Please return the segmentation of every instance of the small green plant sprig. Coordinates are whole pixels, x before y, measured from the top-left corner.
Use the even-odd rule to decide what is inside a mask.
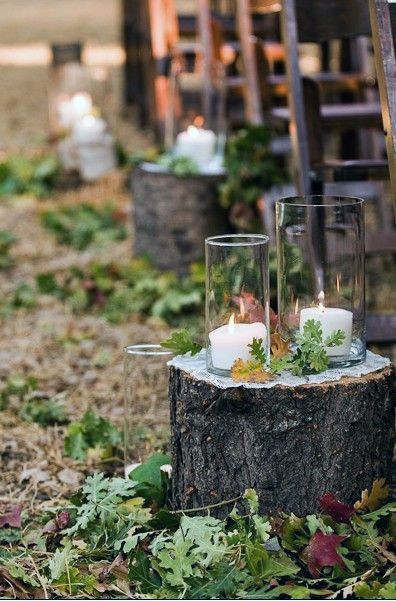
[[[72,458],[77,461],[84,461],[91,450],[97,451],[101,459],[105,459],[112,456],[116,448],[122,442],[122,435],[113,424],[104,418],[91,411],[87,411],[84,415],[81,420],[70,423],[66,431],[64,449],[65,455]]]
[[[304,375],[314,373],[320,373],[326,370],[329,364],[329,359],[326,351],[326,347],[335,347],[341,345],[345,338],[345,332],[339,329],[334,331],[327,337],[323,341],[323,331],[320,321],[312,319],[305,322],[302,333],[298,332],[295,339],[297,344],[297,348],[292,358],[290,369],[294,375]]]
[[[195,341],[192,336],[190,332],[186,329],[182,329],[182,330],[174,332],[168,338],[161,342],[161,347],[172,350],[176,355],[183,355],[189,353],[193,356],[199,353],[202,349],[202,345]]]
[[[220,202],[223,207],[230,210],[230,220],[239,227],[254,231],[260,220],[256,205],[264,191],[277,184],[284,183],[287,179],[287,174],[271,151],[271,132],[267,125],[250,125],[238,131],[227,140],[224,162],[226,178],[219,188]]]
[[[291,371],[293,375],[299,376],[313,374],[321,373],[327,369],[329,364],[329,359],[326,351],[326,347],[335,347],[341,345],[345,338],[345,333],[341,330],[335,330],[327,337],[323,341],[323,331],[320,321],[312,319],[304,323],[303,332],[298,332],[295,339],[297,346],[294,353],[288,352],[282,355],[274,353],[271,356],[270,365],[268,371],[275,376],[285,370]],[[250,353],[253,359],[264,367],[265,365],[265,356],[262,339],[254,339],[251,345],[249,345],[251,349]]]

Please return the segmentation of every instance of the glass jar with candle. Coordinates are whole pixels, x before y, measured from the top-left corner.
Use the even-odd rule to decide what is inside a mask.
[[[125,454],[125,476],[127,477],[130,472],[154,450],[167,442],[166,437],[169,421],[168,384],[168,373],[167,362],[174,356],[171,351],[154,344],[138,344],[129,346],[124,349],[124,432]]]
[[[211,82],[207,82],[200,72],[191,72],[178,61],[173,64],[170,79],[170,98],[165,117],[164,138],[165,148],[176,158],[186,158],[193,162],[201,174],[217,174],[223,172],[224,153],[226,138],[226,116],[225,107],[226,97],[225,74],[223,66],[220,62],[216,62],[211,71],[212,75]]]
[[[229,376],[233,364],[239,359],[250,360],[250,346],[254,338],[261,339],[268,361],[270,352],[268,251],[269,237],[262,235],[226,235],[207,238],[205,242],[206,260],[206,320],[207,370],[222,376]]]
[[[277,254],[278,264],[278,314],[280,333],[293,342],[296,332],[303,332],[304,324],[309,320],[320,321],[323,342],[335,330],[341,330],[343,334],[341,345],[326,347],[330,367],[346,367],[363,362],[366,354],[365,329],[364,225],[363,199],[335,196],[306,196],[280,199],[276,204]]]
[[[52,44],[52,62],[49,76],[50,82],[48,95],[49,107],[49,118],[51,138],[56,141],[66,139],[71,133],[74,127],[85,117],[92,114],[100,115],[107,120],[112,111],[113,105],[109,72],[105,67],[89,66],[81,61],[83,47],[79,42],[68,44]]]

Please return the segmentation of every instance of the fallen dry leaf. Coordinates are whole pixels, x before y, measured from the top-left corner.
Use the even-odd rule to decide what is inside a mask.
[[[70,518],[70,513],[66,511],[60,511],[54,519],[46,523],[43,529],[43,533],[52,533],[50,534],[56,533],[64,529],[69,524]]]
[[[276,333],[271,334],[271,351],[272,355],[276,358],[281,358],[289,354],[290,350],[289,342],[288,340],[284,340],[278,332],[274,332]]]
[[[361,499],[354,504],[355,510],[369,509],[371,511],[375,510],[381,503],[381,502],[389,497],[390,493],[390,486],[386,484],[385,478],[382,478],[374,480],[370,493],[366,488],[361,495]]]
[[[345,504],[338,500],[334,494],[330,493],[325,493],[319,500],[320,506],[324,513],[330,516],[335,522],[340,523],[350,523],[350,518],[356,511],[353,506]]]
[[[21,506],[16,506],[13,510],[0,516],[0,528],[7,526],[17,528],[21,528],[22,523],[21,520],[21,513],[22,509]]]
[[[35,484],[48,481],[51,478],[48,472],[39,468],[31,468],[23,470],[20,476],[20,482],[27,480],[31,480]]]
[[[67,485],[69,485],[73,488],[76,488],[79,484],[82,478],[82,474],[81,473],[69,468],[66,468],[58,472],[57,476],[60,481]]]
[[[321,530],[317,530],[310,540],[308,545],[304,550],[301,557],[306,563],[313,578],[319,578],[321,574],[321,567],[334,566],[338,565],[342,569],[346,568],[342,556],[337,552],[337,547],[348,537],[334,534],[324,534]]]
[[[231,370],[231,376],[234,381],[257,383],[262,383],[273,379],[273,375],[262,366],[262,364],[254,360],[243,361],[242,359],[238,359],[233,363]]]

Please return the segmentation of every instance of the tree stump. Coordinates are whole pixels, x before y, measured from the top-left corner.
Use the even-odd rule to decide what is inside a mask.
[[[193,262],[201,259],[204,255],[204,241],[206,237],[213,235],[227,233],[229,229],[227,212],[219,206],[217,187],[224,177],[217,175],[200,175],[179,177],[167,172],[155,172],[139,167],[133,170],[131,181],[135,234],[134,238],[135,254],[148,256],[156,267],[163,269],[173,269],[182,274],[188,271],[189,265]]]
[[[326,492],[333,492],[344,502],[351,503],[359,499],[362,490],[370,486],[376,478],[384,477],[390,484],[394,434],[394,412],[392,394],[393,368],[389,366],[359,377],[345,377],[337,381],[293,386],[277,385],[269,388],[236,386],[221,388],[206,379],[201,379],[171,364],[169,393],[171,410],[173,477],[173,501],[176,508],[202,507],[237,497],[250,487],[257,491],[262,512],[280,509],[302,515],[318,511],[318,498]],[[224,515],[230,507],[217,508],[217,515]]]

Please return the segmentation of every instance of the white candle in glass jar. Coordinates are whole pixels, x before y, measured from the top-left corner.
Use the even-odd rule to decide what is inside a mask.
[[[220,327],[212,331],[209,335],[211,356],[213,367],[222,370],[230,370],[236,360],[241,359],[245,361],[251,358],[249,345],[252,343],[254,338],[263,339],[263,344],[266,348],[267,342],[267,329],[263,323],[259,322],[249,323],[234,323],[234,315],[232,315],[229,324]]]
[[[104,139],[107,127],[106,122],[101,118],[90,115],[86,115],[76,123],[73,129],[73,137],[77,145],[78,144],[86,144],[99,142]]]
[[[302,309],[300,313],[300,333],[303,333],[304,324],[309,320],[315,320],[321,323],[323,335],[323,340],[336,330],[342,330],[346,336],[343,341],[339,346],[329,347],[325,347],[329,357],[342,356],[350,355],[352,336],[353,312],[339,308],[325,307],[323,303],[324,299],[324,294],[322,291],[318,296],[319,301],[318,306]]]
[[[178,134],[174,151],[175,156],[180,157],[186,157],[196,162],[198,166],[202,167],[208,164],[213,158],[216,148],[216,136],[213,131],[201,128],[191,125],[184,131]]]
[[[59,121],[62,127],[67,128],[71,128],[80,120],[91,113],[93,106],[91,97],[88,93],[83,92],[74,94],[71,98],[64,98],[59,100],[58,107]]]
[[[116,160],[113,136],[107,130],[107,124],[103,119],[91,115],[87,115],[76,124],[73,129],[73,139],[78,155],[80,175],[84,181],[94,181],[111,171],[116,167]]]

